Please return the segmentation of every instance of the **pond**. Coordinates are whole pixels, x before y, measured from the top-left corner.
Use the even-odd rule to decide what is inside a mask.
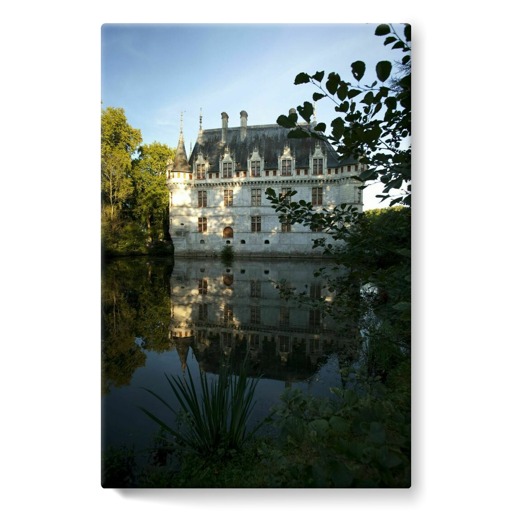
[[[293,289],[306,299],[330,301],[328,286],[315,273],[319,266],[326,266],[325,262],[283,259],[239,260],[226,264],[220,260],[120,258],[106,263],[103,268],[102,285],[102,449],[132,447],[141,462],[145,460],[158,432],[158,426],[139,409],[144,407],[171,424],[176,420],[145,388],[165,397],[173,407],[179,408],[164,375],[182,376],[189,371],[196,380],[202,371],[212,377],[218,374],[221,361],[227,356],[233,361],[248,360],[250,377],[261,377],[255,393],[256,405],[250,421],[254,424],[266,416],[286,388],[297,388],[316,396],[328,396],[330,387],[340,384],[340,365],[356,357],[359,334],[355,328],[343,332],[331,318],[322,316],[321,311],[309,304],[283,297],[283,290]]]

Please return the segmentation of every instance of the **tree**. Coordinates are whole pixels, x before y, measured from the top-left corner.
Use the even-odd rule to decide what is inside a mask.
[[[112,220],[116,212],[120,210],[124,201],[129,197],[133,189],[130,173],[132,165],[132,156],[142,141],[141,131],[133,128],[128,124],[123,108],[108,107],[102,110],[101,125],[101,168],[102,176],[101,183],[103,204],[108,206],[108,214]]]
[[[393,65],[390,61],[379,61],[375,67],[378,80],[369,85],[360,85],[366,71],[366,64],[361,61],[352,62],[351,71],[356,84],[341,79],[338,73],[331,71],[324,82],[325,72],[319,71],[312,75],[302,72],[295,77],[295,84],[312,84],[319,90],[311,95],[314,102],[327,98],[333,102],[335,112],[339,114],[330,124],[331,129],[329,134],[325,123],[311,124],[314,108],[312,103],[308,101],[297,107],[297,111],[306,124],[299,122],[297,113],[279,116],[276,123],[290,129],[289,138],[311,137],[327,141],[333,145],[340,158],[355,158],[367,167],[360,177],[364,189],[366,182],[378,180],[384,185],[383,192],[379,197],[383,200],[390,199],[390,205],[398,204],[411,206],[411,148],[410,144],[411,128],[411,30],[410,25],[405,25],[402,38],[391,25],[382,24],[377,27],[375,34],[381,37],[385,36],[384,44],[405,54],[394,66],[399,71],[392,75]],[[348,205],[341,205],[331,211],[314,209],[310,203],[303,202],[295,203],[289,200],[293,192],[279,197],[269,188],[266,195],[282,215],[283,221],[303,223],[321,229],[339,239],[344,237],[350,224],[357,220],[357,209]]]
[[[135,160],[133,170],[135,204],[132,211],[145,231],[149,241],[168,239],[169,193],[166,184],[166,166],[169,159],[174,157],[175,150],[164,144],[156,142],[140,147],[138,156]]]
[[[410,210],[411,200],[411,60],[410,53],[411,27],[405,24],[401,38],[392,25],[378,25],[375,32],[378,37],[384,37],[384,45],[390,45],[402,55],[398,62],[381,61],[376,64],[375,69],[378,80],[369,85],[360,85],[367,69],[363,61],[352,62],[351,73],[357,84],[344,80],[334,71],[327,75],[322,70],[312,75],[302,72],[295,77],[295,84],[313,84],[318,90],[311,95],[314,102],[327,98],[333,102],[337,117],[331,121],[329,133],[325,123],[311,124],[314,108],[309,100],[297,107],[297,112],[279,116],[276,123],[291,130],[288,136],[292,138],[311,137],[329,142],[336,150],[340,158],[355,158],[366,166],[360,177],[362,189],[367,182],[377,180],[383,184],[382,200],[389,200],[392,207],[381,211],[359,213],[357,208],[344,203],[333,208],[319,208],[303,200],[296,202],[292,200],[294,191],[279,195],[272,189],[267,189],[267,198],[279,213],[281,222],[300,223],[326,233],[343,244],[330,244],[325,238],[315,240],[313,245],[323,247],[325,253],[335,256],[341,272],[323,274],[337,297],[323,309],[342,323],[344,316],[359,318],[360,324],[374,331],[367,338],[367,367],[371,374],[387,375],[391,368],[408,359],[410,346],[411,220]],[[306,123],[299,122],[299,114]]]

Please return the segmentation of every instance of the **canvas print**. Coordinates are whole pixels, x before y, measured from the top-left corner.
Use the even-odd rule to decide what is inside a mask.
[[[101,186],[102,285],[101,312],[102,417],[101,486],[108,488],[407,488],[411,487],[411,25],[400,23],[373,24],[139,24],[107,24],[102,27]]]

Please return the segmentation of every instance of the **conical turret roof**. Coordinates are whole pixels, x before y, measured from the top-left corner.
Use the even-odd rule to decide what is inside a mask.
[[[173,172],[191,172],[191,168],[187,156],[184,141],[182,130],[180,130],[180,134],[177,148],[173,164]]]

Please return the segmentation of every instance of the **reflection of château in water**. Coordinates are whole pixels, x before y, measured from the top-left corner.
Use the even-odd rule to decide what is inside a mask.
[[[355,345],[356,337],[355,330],[349,333],[340,332],[333,320],[322,316],[320,309],[281,298],[277,283],[284,280],[298,292],[303,292],[307,298],[329,301],[332,297],[319,279],[313,276],[318,264],[289,261],[236,261],[230,266],[224,265],[220,260],[176,260],[171,280],[171,319],[169,336],[179,354],[184,369],[189,350],[192,350],[202,370],[216,373],[222,357],[229,356],[239,362],[247,355],[250,361],[250,372],[269,378],[284,380],[304,380],[313,375],[329,354],[343,352],[349,357]]]

